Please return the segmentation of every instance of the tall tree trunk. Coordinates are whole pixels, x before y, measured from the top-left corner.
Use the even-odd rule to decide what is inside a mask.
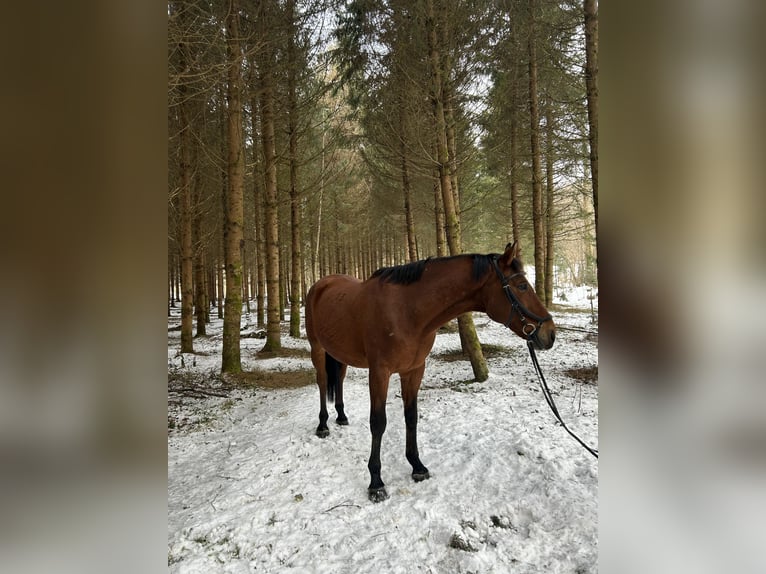
[[[168,315],[170,315],[170,308],[175,308],[175,295],[174,291],[175,285],[175,261],[173,256],[169,253],[168,277],[169,281],[168,286],[169,290],[168,295]]]
[[[218,303],[218,318],[224,319],[224,311],[226,291],[226,250],[227,222],[226,217],[228,189],[228,160],[222,163],[220,171],[221,195],[221,213],[223,213],[221,235],[220,251],[223,260],[219,262],[219,285],[220,289]],[[228,137],[227,133],[228,125],[228,111],[226,106],[221,106],[220,120],[219,124],[220,128],[220,137],[219,139],[221,147],[220,152],[222,158],[228,158]],[[221,99],[226,97],[223,87],[219,87]]]
[[[267,43],[263,49],[260,65],[262,128],[262,139],[264,155],[265,181],[265,209],[264,218],[266,249],[266,266],[267,322],[266,326],[267,336],[263,351],[278,351],[281,347],[280,316],[280,290],[279,279],[280,271],[279,248],[279,227],[277,193],[277,171],[275,137],[275,122],[273,72],[274,61],[273,56],[273,48]],[[268,30],[266,9],[262,1],[258,20],[261,34],[265,39]]]
[[[202,181],[200,177],[196,175],[194,185],[194,190],[193,197],[196,208],[193,215],[192,228],[194,247],[194,272],[195,294],[195,303],[197,330],[196,336],[206,336],[206,322],[207,296],[205,277],[204,254],[204,248],[202,240],[202,214],[199,207],[200,206],[201,186]]]
[[[290,280],[289,258],[287,254],[287,248],[283,247],[280,251],[280,272],[279,276],[280,298],[279,315],[281,324],[285,319],[284,312],[285,309],[288,305],[288,287]]]
[[[180,213],[181,305],[182,316],[181,333],[181,353],[193,353],[193,266],[192,209],[192,136],[189,109],[188,87],[182,81],[179,86],[179,113],[180,133],[179,137],[180,157],[179,173],[180,179]],[[188,74],[190,63],[189,48],[187,42],[183,41],[179,45],[180,63],[180,68]],[[179,19],[185,11],[180,10]]]
[[[215,305],[217,294],[217,292],[215,262],[210,265],[210,255],[206,253],[205,262],[206,260],[207,274],[206,281],[207,287],[208,303],[206,315],[206,323],[211,323],[210,311]]]
[[[447,75],[449,68],[444,67],[445,73],[442,79],[444,83],[443,89],[445,105],[444,104],[445,123],[447,139],[448,165],[449,172],[455,210],[459,218],[461,213],[457,154],[456,122],[454,110],[454,97],[449,79],[445,76]],[[450,59],[444,59],[445,66],[449,63]]]
[[[452,68],[452,59],[449,49],[451,42],[448,22],[447,5],[443,2],[438,4],[437,21],[437,27],[441,32],[440,37],[441,41],[439,53],[441,60],[441,80],[442,84],[441,91],[444,112],[448,159],[448,166],[455,209],[459,219],[461,211],[458,175],[456,132],[456,122],[454,109],[455,103],[454,92],[450,75]]]
[[[509,157],[510,196],[511,216],[512,238],[513,242],[518,242],[520,238],[519,213],[518,192],[519,175],[518,142],[519,106],[520,92],[518,88],[518,76],[519,66],[515,61],[511,63],[510,100],[511,104],[510,111],[510,126]]]
[[[550,306],[553,298],[553,274],[554,252],[554,172],[553,174],[555,159],[553,114],[552,110],[552,101],[547,97],[545,106],[546,126],[546,187],[545,196],[546,200],[545,215],[545,228],[546,232],[545,249],[545,274],[544,287],[545,295],[544,302],[546,306]]]
[[[340,234],[340,230],[339,221],[341,217],[337,191],[333,186],[330,191],[330,193],[334,209],[333,226],[333,239],[334,251],[333,249],[335,263],[333,268],[335,273],[345,273],[345,271],[341,255]]]
[[[441,68],[443,63],[437,38],[437,24],[433,0],[428,0],[428,34],[429,54],[431,66],[432,96],[437,152],[437,164],[445,214],[447,242],[451,256],[462,253],[462,242],[459,218],[455,203],[449,166],[448,135],[444,107],[444,84],[446,75],[450,72]],[[475,379],[480,382],[486,380],[489,373],[474,326],[471,314],[466,313],[458,317],[459,329],[464,350],[468,353]]]
[[[289,332],[291,336],[296,338],[300,337],[301,279],[302,253],[301,246],[301,209],[300,198],[297,188],[298,141],[297,122],[296,69],[298,65],[295,47],[295,0],[287,0],[287,14],[289,27],[287,48],[288,96],[289,164],[291,223],[291,277],[290,300],[290,325]]]
[[[544,243],[544,217],[542,203],[542,178],[540,136],[539,104],[538,99],[536,41],[535,20],[536,0],[529,0],[530,16],[530,24],[528,44],[529,68],[529,98],[530,120],[530,141],[532,160],[532,211],[534,240],[535,290],[540,298],[544,299],[545,278]]]
[[[598,253],[598,125],[598,20],[596,0],[584,0],[585,43],[586,53],[585,76],[589,129],[590,165],[594,211],[594,216],[596,243],[596,248]]]
[[[447,254],[443,204],[441,198],[441,190],[438,170],[434,170],[433,177],[434,211],[436,242],[436,254],[440,257]]]
[[[264,205],[264,174],[262,170],[263,165],[261,161],[257,145],[252,145],[252,152],[254,169],[253,184],[253,201],[256,253],[255,269],[256,273],[255,289],[256,297],[256,323],[259,328],[265,327],[265,303],[264,299],[265,283],[265,266],[266,252],[263,221]],[[257,98],[253,95],[251,99],[251,128],[254,142],[257,141],[259,132],[258,125],[258,105]],[[255,84],[255,79],[252,75],[250,81],[251,86]],[[256,63],[251,61],[251,75]]]
[[[407,244],[409,261],[413,262],[417,260],[418,256],[415,237],[415,229],[411,201],[412,193],[409,174],[408,157],[404,134],[406,126],[404,106],[403,102],[399,107],[399,146],[401,166],[402,187],[403,189]]]
[[[240,94],[242,59],[242,55],[239,43],[239,13],[238,0],[230,0],[226,22],[226,30],[228,74],[227,102],[228,182],[226,198],[225,225],[226,292],[223,330],[222,363],[221,372],[226,373],[241,372],[240,336],[242,305],[242,266],[241,253],[243,240],[244,150],[241,128],[242,122]]]
[[[250,299],[250,279],[248,259],[245,239],[243,238],[241,243],[242,247],[241,249],[242,273],[242,294],[247,314],[251,314]]]
[[[519,213],[518,190],[518,167],[519,163],[517,158],[518,150],[516,116],[517,114],[514,108],[511,112],[512,116],[510,136],[510,167],[509,171],[510,185],[510,196],[511,218],[512,238],[513,242],[518,242],[520,238]]]
[[[313,255],[313,268],[314,281],[318,280],[323,274],[321,262],[320,247],[322,244],[322,215],[324,198],[325,182],[326,158],[325,159],[327,135],[326,122],[327,118],[325,109],[322,112],[324,121],[322,123],[322,139],[320,173],[317,214],[316,238]]]
[[[217,293],[217,317],[222,320],[224,316],[223,311],[224,285],[224,266],[219,259],[216,263],[217,283],[218,284]]]

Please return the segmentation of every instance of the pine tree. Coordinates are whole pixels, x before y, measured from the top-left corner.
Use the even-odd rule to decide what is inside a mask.
[[[242,132],[241,89],[242,54],[240,45],[238,0],[229,0],[226,22],[226,33],[228,74],[227,97],[227,127],[228,153],[224,244],[225,250],[226,292],[224,314],[222,360],[222,373],[235,373],[241,371],[240,336],[242,305],[242,275],[243,271],[241,255],[243,240],[244,152]]]

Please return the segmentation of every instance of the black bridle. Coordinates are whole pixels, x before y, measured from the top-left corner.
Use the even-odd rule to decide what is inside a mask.
[[[512,306],[511,313],[505,325],[509,329],[515,311],[519,314],[522,325],[522,331],[527,340],[527,344],[532,362],[540,384],[543,395],[552,412],[565,430],[594,457],[598,458],[598,450],[589,446],[570,430],[564,422],[556,406],[536,356],[534,345],[540,341],[535,339],[538,331],[544,322],[552,320],[552,316],[541,317],[528,310],[520,301],[513,291],[511,280],[518,276],[525,276],[524,272],[518,272],[506,277],[499,268],[497,256],[492,258],[493,266],[505,293]],[[537,321],[536,325],[527,321],[528,318]],[[531,331],[527,331],[527,327],[531,327]]]
[[[498,265],[498,259],[496,256],[492,258],[493,267],[501,283],[504,292],[510,303],[512,308],[508,320],[503,324],[509,329],[515,311],[520,317],[522,328],[522,332],[528,340],[532,340],[536,335],[538,330],[545,321],[552,321],[552,316],[548,314],[545,318],[535,314],[523,305],[514,292],[511,280],[518,276],[526,276],[523,271],[515,273],[509,276],[505,276]],[[535,324],[527,321],[527,318],[537,322]]]

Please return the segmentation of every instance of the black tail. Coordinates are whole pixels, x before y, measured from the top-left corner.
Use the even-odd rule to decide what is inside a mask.
[[[340,377],[341,363],[327,353],[325,353],[325,360],[326,358],[325,368],[327,376],[327,389],[328,399],[330,402],[334,402],[335,398],[336,389],[340,381]]]

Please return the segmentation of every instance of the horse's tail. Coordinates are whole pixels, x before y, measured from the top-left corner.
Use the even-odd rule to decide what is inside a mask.
[[[328,400],[334,403],[336,390],[340,382],[341,363],[328,353],[325,353],[325,368],[327,376],[327,388]]]

